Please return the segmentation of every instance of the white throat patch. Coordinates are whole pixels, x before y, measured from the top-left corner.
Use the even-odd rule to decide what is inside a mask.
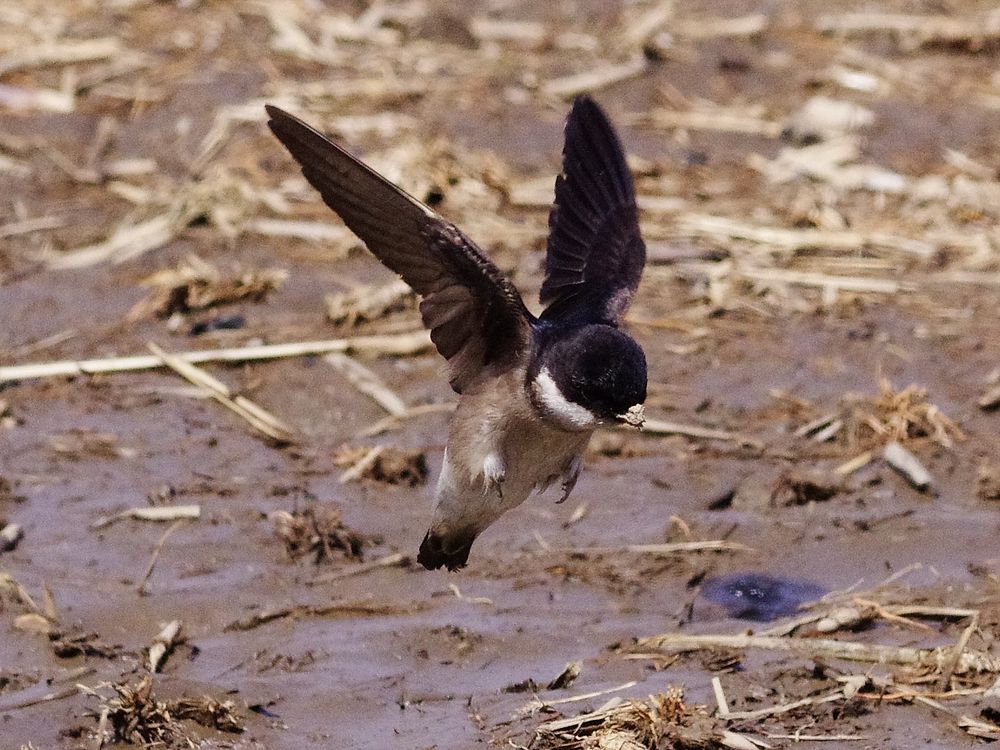
[[[598,419],[593,413],[581,405],[571,402],[564,396],[546,368],[542,368],[533,382],[533,387],[538,403],[546,414],[566,429],[579,430],[590,428],[596,426]]]

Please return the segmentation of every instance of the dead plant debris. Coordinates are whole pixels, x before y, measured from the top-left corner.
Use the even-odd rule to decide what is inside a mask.
[[[667,748],[679,750],[709,750],[713,748],[738,747],[731,742],[739,735],[726,729],[724,722],[712,717],[705,706],[685,704],[682,689],[671,687],[666,692],[654,695],[645,701],[618,701],[611,707],[576,716],[544,722],[536,730],[532,750],[657,750]]]
[[[929,490],[934,483],[933,478],[928,470],[917,457],[898,442],[891,440],[885,447],[883,455],[886,463],[906,479],[916,489],[922,492]]]
[[[581,674],[583,666],[582,662],[578,661],[573,661],[568,663],[561,672],[546,685],[546,690],[554,690],[569,688]]]
[[[0,399],[0,429],[9,430],[24,423],[12,414],[10,402],[5,399]],[[1,497],[3,492],[0,492]]]
[[[146,663],[150,672],[155,673],[159,672],[167,659],[177,645],[183,641],[182,630],[182,621],[174,620],[165,624],[156,636],[146,652]]]
[[[92,632],[81,632],[73,630],[66,632],[56,630],[48,634],[54,654],[61,658],[70,658],[79,656],[98,657],[111,659],[119,657],[123,652],[122,646],[116,645],[109,645],[101,640],[99,634]]]
[[[14,550],[24,535],[23,528],[18,524],[13,522],[9,523],[0,518],[0,553]]]
[[[287,553],[293,560],[310,555],[316,564],[338,559],[357,560],[363,559],[364,548],[374,540],[351,529],[342,521],[340,511],[328,504],[318,503],[291,512],[280,510],[269,514],[277,535],[284,545]]]
[[[119,439],[116,434],[84,429],[73,429],[59,435],[52,436],[49,440],[50,447],[57,453],[73,461],[79,461],[89,458],[102,458],[106,459],[129,458],[134,458],[138,454],[134,449],[119,445]]]
[[[987,501],[1000,501],[1000,467],[992,464],[987,464],[979,467],[977,474],[977,496],[980,500]]]
[[[341,480],[368,479],[383,483],[415,487],[424,483],[428,475],[428,470],[425,451],[419,450],[409,450],[380,446],[373,448],[344,445],[334,454],[334,464],[347,469]]]
[[[812,605],[813,612],[793,617],[756,633],[745,632],[732,635],[669,633],[638,640],[629,658],[657,660],[662,654],[711,653],[721,649],[783,651],[825,667],[812,677],[825,677],[840,686],[825,694],[812,694],[769,707],[730,711],[719,680],[714,686],[719,702],[719,716],[729,721],[758,721],[766,717],[815,711],[815,707],[827,704],[840,705],[845,712],[853,705],[889,702],[913,702],[926,705],[953,717],[959,727],[973,735],[996,739],[1000,734],[990,721],[974,720],[946,706],[945,702],[989,694],[1000,677],[1000,659],[992,650],[989,635],[980,629],[981,613],[976,609],[932,605],[884,603],[870,597],[879,595],[883,585],[861,595],[846,593],[825,598]],[[878,620],[935,638],[940,632],[919,620],[923,619],[963,623],[952,645],[935,647],[904,646],[822,637],[826,634],[842,628],[868,633],[868,623]],[[879,665],[863,674],[824,668],[833,661]],[[790,636],[792,632],[811,625],[815,629],[803,636]]]
[[[342,293],[330,295],[326,298],[327,314],[328,319],[335,324],[341,324],[351,327],[363,322],[374,321],[393,313],[415,308],[416,295],[406,283],[398,279],[386,284],[378,285],[363,285]]]
[[[241,301],[261,302],[272,292],[280,288],[287,277],[287,272],[276,268],[257,270],[252,269],[225,276],[215,267],[196,256],[190,256],[175,268],[162,270],[144,279],[141,283],[151,289],[149,295],[134,306],[127,316],[129,320],[138,320],[151,316],[167,318],[176,313],[186,313]]]
[[[432,346],[429,335],[424,329],[404,334],[363,336],[330,340],[254,345],[232,348],[177,352],[173,356],[192,364],[208,362],[245,362],[268,359],[306,356],[334,352],[349,352],[370,354],[380,356],[410,356],[424,352]],[[24,365],[0,366],[0,383],[35,378],[90,375],[152,369],[166,366],[162,358],[153,354],[85,360],[68,360]]]
[[[265,610],[227,624],[224,630],[227,632],[253,630],[263,625],[279,620],[313,617],[342,618],[383,617],[410,615],[425,610],[425,602],[418,602],[408,606],[386,605],[375,604],[368,602],[336,602],[331,604],[304,604]]]
[[[13,484],[0,474],[0,503],[18,503],[23,502],[27,499],[22,495],[17,494],[14,490]]]
[[[888,379],[882,378],[879,384],[879,392],[875,395],[847,394],[842,400],[838,411],[831,412],[803,424],[794,431],[797,437],[810,439],[819,443],[836,440],[849,450],[856,453],[895,443],[902,446],[921,441],[930,441],[947,448],[952,448],[956,442],[964,441],[967,437],[961,427],[929,400],[926,389],[914,383],[898,391]]]
[[[184,722],[190,721],[201,726],[229,733],[242,733],[244,729],[243,718],[232,701],[222,701],[209,697],[161,701],[154,696],[152,678],[147,675],[134,684],[124,683],[110,684],[116,696],[104,699],[102,709],[94,716],[99,716],[105,711],[114,741],[130,742],[146,746],[158,746],[172,748],[194,748],[200,745],[199,739]]]
[[[840,477],[817,471],[794,470],[785,472],[779,477],[772,492],[771,499],[772,504],[779,506],[803,505],[813,502],[825,502],[844,490],[843,482]]]
[[[912,384],[897,391],[889,380],[881,379],[878,395],[873,398],[848,399],[847,439],[852,447],[865,448],[894,441],[902,444],[916,439],[927,438],[947,448],[953,447],[955,441],[965,440],[966,436],[959,426],[928,400],[928,395],[925,388]]]

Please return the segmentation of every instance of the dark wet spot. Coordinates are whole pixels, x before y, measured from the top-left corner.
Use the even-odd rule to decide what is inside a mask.
[[[259,714],[267,718],[276,719],[281,717],[279,715],[271,711],[264,704],[252,704],[248,706],[249,710]]]
[[[767,621],[796,613],[801,604],[817,599],[825,593],[825,589],[815,582],[790,578],[782,578],[760,573],[749,572],[733,574],[711,579],[701,587],[701,596],[708,601],[723,606],[730,617],[755,621]]]
[[[687,166],[703,166],[707,164],[709,159],[708,154],[702,151],[689,151],[685,158]]]
[[[751,62],[746,57],[732,56],[726,56],[719,59],[718,64],[719,70],[725,72],[744,73],[750,71],[752,67]]]
[[[842,482],[840,477],[816,472],[785,472],[779,477],[772,493],[772,503],[782,506],[803,505],[814,502],[824,502],[836,496],[842,490]]]
[[[212,331],[221,330],[237,330],[243,328],[246,322],[245,317],[241,314],[233,314],[231,315],[221,315],[205,320],[194,323],[190,329],[189,334],[193,336],[198,336]]]
[[[533,692],[537,691],[538,686],[530,677],[522,681],[510,684],[501,689],[503,693],[512,693]]]
[[[726,510],[732,507],[733,501],[736,494],[736,487],[724,490],[708,503],[708,509],[714,511]]]
[[[862,321],[850,327],[847,331],[847,337],[849,340],[864,341],[871,340],[877,331],[877,327],[873,321]]]
[[[703,570],[699,572],[692,577],[687,581],[686,586],[689,590],[701,584],[707,572]]]
[[[721,248],[712,248],[698,253],[697,259],[710,262],[717,262],[725,260],[732,256],[728,250]]]

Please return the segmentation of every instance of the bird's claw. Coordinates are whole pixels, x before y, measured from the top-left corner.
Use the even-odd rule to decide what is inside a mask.
[[[573,459],[564,475],[564,480],[561,485],[562,490],[562,494],[559,500],[556,500],[557,504],[561,504],[567,499],[574,489],[578,479],[582,465],[582,457],[578,456]]]
[[[501,457],[497,454],[491,452],[484,461],[483,473],[484,471],[484,489],[486,492],[495,491],[499,499],[503,498],[502,486],[506,476],[506,467]]]
[[[503,500],[503,486],[504,478],[502,475],[498,477],[494,477],[486,476],[484,484],[484,493],[496,492],[497,498]]]

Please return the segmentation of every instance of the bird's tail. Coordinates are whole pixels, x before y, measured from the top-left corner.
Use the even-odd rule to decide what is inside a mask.
[[[471,531],[440,533],[431,528],[426,534],[420,546],[417,561],[430,571],[444,566],[450,571],[458,570],[466,565],[472,545],[476,537],[476,532]]]

